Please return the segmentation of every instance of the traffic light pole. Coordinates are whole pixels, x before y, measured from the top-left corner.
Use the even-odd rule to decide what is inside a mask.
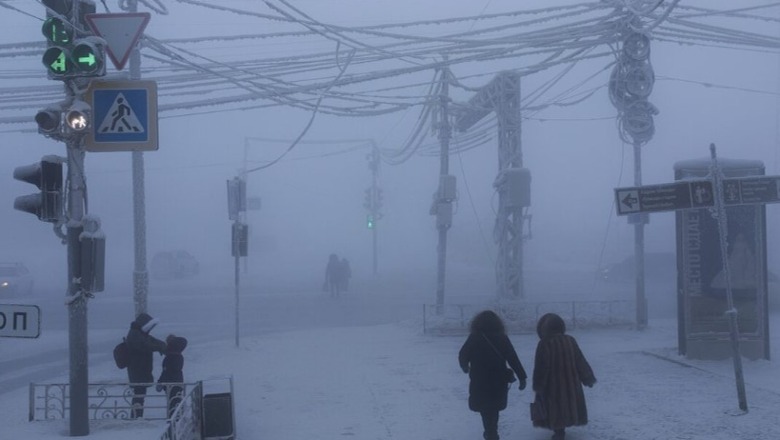
[[[66,301],[68,310],[69,338],[70,427],[70,436],[85,436],[89,434],[88,395],[88,345],[87,322],[87,297],[83,295],[78,281],[82,275],[80,238],[83,228],[85,182],[83,173],[85,153],[81,145],[81,136],[76,136],[67,140],[67,171],[68,175],[67,202],[67,261],[68,273]]]
[[[233,240],[232,247],[234,251],[234,283],[235,305],[235,345],[237,349],[239,346],[239,334],[240,324],[239,326],[240,314],[239,300],[240,296],[240,260],[241,252],[239,252],[239,235],[235,232],[240,224],[239,217],[235,219],[233,227],[232,240]]]

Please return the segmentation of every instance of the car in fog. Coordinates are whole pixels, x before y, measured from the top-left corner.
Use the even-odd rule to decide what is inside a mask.
[[[11,262],[9,263],[0,263],[0,298],[19,295],[28,295],[32,293],[33,283],[34,283],[32,274],[24,264],[19,262]]]
[[[199,263],[197,259],[185,250],[175,250],[173,251],[165,251],[156,253],[151,260],[151,274],[154,279],[183,279],[195,277],[199,272]]]

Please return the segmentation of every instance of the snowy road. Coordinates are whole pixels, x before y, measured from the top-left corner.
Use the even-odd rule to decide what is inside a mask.
[[[191,328],[192,344],[186,351],[185,375],[190,381],[233,374],[236,385],[236,416],[239,439],[334,440],[347,438],[381,440],[473,440],[481,437],[479,417],[466,409],[467,377],[458,369],[456,356],[464,337],[422,335],[418,307],[408,298],[344,298],[335,302],[319,293],[264,297],[264,312],[255,311],[258,333],[243,336],[240,348],[234,348],[229,324],[224,338],[212,333],[210,323]],[[780,406],[780,369],[775,361],[744,361],[749,414],[739,415],[731,361],[689,361],[676,355],[676,328],[674,320],[655,319],[646,331],[618,330],[573,331],[600,380],[593,389],[586,389],[591,423],[569,431],[568,440],[777,440],[780,436],[777,410]],[[0,408],[5,432],[15,438],[60,438],[67,429],[67,421],[27,423],[25,387],[12,387],[0,393]],[[531,392],[512,389],[509,408],[501,415],[500,430],[503,439],[547,440],[550,433],[532,427],[527,415]],[[157,423],[114,422],[92,422],[90,437],[96,440],[154,439],[163,428]],[[105,354],[100,354],[91,346],[90,380],[121,380],[123,375]],[[530,372],[536,340],[535,334],[511,335],[521,360]],[[5,341],[0,350],[6,354],[26,343],[47,345],[56,353],[65,353],[52,345],[56,331],[38,341]],[[113,343],[117,329],[96,329],[90,333],[91,343]],[[779,353],[780,332],[775,329],[780,316],[772,315],[772,352]],[[269,325],[287,324],[285,331],[263,331],[263,322]],[[190,325],[208,314],[208,310],[191,314]],[[46,381],[67,381],[66,369]],[[163,299],[153,305],[161,316],[166,313]],[[202,306],[216,308],[220,302],[202,299]],[[305,306],[291,307],[307,298]],[[368,321],[388,319],[393,323]],[[124,319],[115,325],[124,329]]]

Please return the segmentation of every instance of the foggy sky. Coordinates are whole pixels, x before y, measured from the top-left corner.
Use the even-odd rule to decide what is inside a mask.
[[[632,148],[621,143],[606,87],[574,108],[549,109],[522,123],[524,164],[532,173],[532,239],[526,243],[526,265],[530,268],[553,265],[596,267],[603,247],[605,263],[618,260],[633,252],[633,229],[613,213],[613,187],[633,185]],[[672,182],[675,161],[709,156],[708,144],[716,143],[720,157],[763,160],[768,174],[778,174],[779,62],[777,53],[691,46],[652,42],[651,58],[657,79],[649,100],[659,109],[654,139],[643,149],[643,184]],[[216,285],[230,283],[230,223],[227,217],[225,182],[243,166],[245,137],[295,139],[311,115],[298,109],[271,108],[160,119],[160,151],[145,153],[148,249],[149,258],[158,250],[187,249],[201,260]],[[365,226],[364,191],[372,182],[366,159],[367,149],[348,154],[310,158],[344,149],[340,146],[300,144],[285,161],[249,176],[248,195],[262,197],[262,210],[248,212],[251,233],[249,261],[262,277],[287,276],[291,281],[321,279],[327,254],[334,252],[349,257],[356,275],[370,273],[371,235]],[[384,217],[379,223],[380,265],[385,272],[430,273],[430,283],[435,282],[436,246],[435,218],[427,214],[438,180],[439,158],[416,156],[399,166],[382,165],[380,183],[384,191]],[[64,154],[64,146],[34,133],[7,133],[8,126],[0,126],[0,144],[4,159],[0,165],[0,243],[0,260],[24,260],[40,273],[47,269],[64,276],[65,247],[58,244],[50,226],[12,208],[14,197],[32,192],[32,186],[12,180],[13,167],[35,162],[44,154]],[[450,264],[490,268],[495,257],[492,230],[498,201],[491,185],[499,167],[495,143],[451,157],[450,172],[458,177],[459,200],[450,236]],[[132,283],[133,233],[130,153],[87,153],[86,167],[90,211],[101,217],[107,238],[110,286]],[[573,1],[445,0],[412,1],[302,0],[293,3],[320,21],[349,26],[475,15],[577,3]],[[382,149],[399,149],[411,130],[419,109],[373,118],[345,118],[319,114],[305,140],[374,139]],[[171,13],[166,17],[154,13],[146,34],[159,38],[213,34],[257,32],[258,21],[166,1]],[[39,20],[0,8],[0,42],[42,41]],[[647,230],[647,251],[674,250],[674,216],[670,213],[653,214]],[[249,141],[248,161],[257,164],[277,158],[287,144]],[[778,207],[768,206],[769,266],[776,260]],[[583,64],[565,83],[573,85],[605,64],[606,58]],[[779,24],[741,21],[753,31],[773,35],[780,33]],[[536,74],[522,81],[522,90],[532,90],[554,75],[554,71]],[[269,54],[287,53],[305,49],[275,41],[260,49]],[[50,85],[41,64],[28,65],[32,84]],[[42,18],[43,6],[24,0],[6,2]],[[686,4],[726,9],[733,1],[682,1]],[[230,6],[267,11],[254,1],[223,1]],[[453,89],[453,100],[467,101],[471,94]],[[468,74],[477,67],[455,68],[455,76]],[[707,87],[680,79],[734,88]],[[606,84],[607,70],[593,84]],[[507,66],[484,65],[485,72]],[[437,141],[428,130],[428,143]]]

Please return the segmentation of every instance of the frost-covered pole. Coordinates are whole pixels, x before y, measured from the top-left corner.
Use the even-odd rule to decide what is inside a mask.
[[[380,211],[381,206],[380,191],[378,183],[378,174],[380,161],[379,150],[375,142],[371,140],[372,151],[370,157],[370,168],[372,172],[372,181],[371,214],[374,221],[378,223],[381,216]],[[378,274],[378,240],[377,223],[372,229],[372,273],[375,278]]]
[[[636,321],[638,330],[646,327],[648,322],[647,309],[647,304],[645,292],[645,269],[644,258],[645,254],[644,237],[644,222],[640,216],[640,221],[634,224],[635,252],[635,272],[636,276],[635,281],[636,299]],[[641,148],[641,144],[635,141],[633,145],[634,155],[634,185],[638,187],[642,185]]]
[[[82,290],[79,280],[82,274],[80,236],[83,231],[85,180],[83,175],[85,154],[83,148],[81,136],[73,136],[67,140],[67,165],[68,178],[67,213],[67,250],[68,284],[66,299],[68,314],[69,342],[69,376],[70,436],[85,436],[89,434],[88,382],[88,361],[87,298]]]
[[[239,323],[240,309],[239,305],[240,291],[240,257],[241,253],[239,251],[239,238],[238,229],[240,225],[240,221],[237,217],[234,223],[232,236],[233,242],[232,246],[234,251],[234,283],[235,305],[235,346],[239,348],[239,330],[240,326]]]
[[[723,197],[721,172],[717,160],[715,144],[711,144],[710,149],[712,162],[710,171],[715,198],[714,216],[717,218],[722,265],[725,277],[726,287],[727,309],[726,313],[729,323],[730,335],[739,407],[743,411],[747,412],[748,410],[739,342],[738,313],[734,305],[728,255],[727,234],[728,228],[726,211]]]
[[[449,122],[449,69],[445,66],[442,71],[441,82],[441,88],[439,96],[440,102],[440,115],[438,136],[440,141],[440,180],[436,203],[437,211],[438,244],[437,249],[437,287],[436,294],[437,314],[443,311],[445,291],[446,257],[447,245],[447,232],[451,225],[452,209],[452,201],[443,199],[444,190],[442,186],[449,173],[449,148],[452,127]]]
[[[147,302],[149,279],[147,268],[146,237],[145,206],[145,184],[144,157],[142,151],[132,151],[132,171],[134,226],[134,268],[133,277],[135,316],[147,312]],[[129,60],[130,80],[141,80],[140,55],[140,50],[137,45],[132,51]],[[126,5],[129,12],[134,13],[138,11],[137,0],[127,0]]]
[[[649,35],[652,25],[643,28],[641,19],[644,14],[651,16],[652,10],[661,3],[657,3],[648,10],[629,8],[627,24],[620,31],[623,37],[622,46],[610,79],[609,95],[613,105],[618,109],[619,133],[622,140],[633,146],[634,156],[634,186],[641,186],[641,147],[649,142],[654,134],[654,125],[653,116],[659,112],[648,100],[654,86],[654,73],[650,59],[650,40]],[[634,224],[634,231],[636,299],[636,327],[640,330],[647,326],[647,303],[645,293],[644,250],[644,226],[648,219],[647,215],[642,213],[629,216],[629,222]]]

